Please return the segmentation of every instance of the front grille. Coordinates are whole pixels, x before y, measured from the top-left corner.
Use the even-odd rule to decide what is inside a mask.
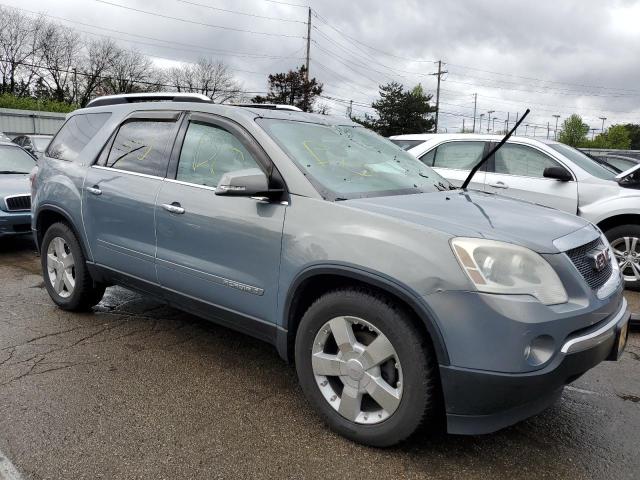
[[[23,211],[30,210],[31,206],[31,195],[20,195],[18,196],[5,197],[5,201],[8,211]]]
[[[596,290],[603,286],[610,277],[613,271],[612,262],[616,259],[612,257],[603,269],[598,271],[595,267],[594,260],[588,255],[593,252],[602,251],[605,247],[600,238],[584,245],[567,251],[566,253],[585,280],[591,289]]]

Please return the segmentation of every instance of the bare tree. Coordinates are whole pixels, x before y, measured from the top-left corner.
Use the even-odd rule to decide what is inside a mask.
[[[223,62],[214,60],[210,58],[201,57],[195,64],[184,64],[179,67],[174,67],[165,72],[165,81],[178,91],[182,92],[197,93],[203,94],[207,96],[217,103],[222,103],[230,101],[237,101],[243,95],[243,88]]]
[[[123,50],[119,49],[118,53],[110,62],[108,78],[106,78],[102,85],[103,93],[111,94],[128,93],[133,93],[141,91],[149,90],[149,86],[153,84],[156,74],[151,60],[138,51]]]
[[[121,54],[121,50],[111,39],[103,39],[101,40],[91,40],[86,43],[84,56],[81,67],[79,71],[81,77],[77,97],[78,104],[83,108],[88,102],[94,93],[104,81],[104,77],[109,75],[111,66],[116,62],[117,56]]]
[[[36,69],[34,65],[34,57],[37,51],[39,33],[44,23],[41,18],[34,19],[21,14],[18,10],[0,6],[0,74],[2,82],[0,86],[0,93],[10,93],[18,95],[23,95],[27,93],[36,75]]]
[[[44,83],[49,86],[52,96],[55,100],[72,102],[76,101],[77,83],[77,74],[75,69],[79,62],[82,45],[78,31],[49,21],[42,30],[39,37],[39,62],[42,66]]]

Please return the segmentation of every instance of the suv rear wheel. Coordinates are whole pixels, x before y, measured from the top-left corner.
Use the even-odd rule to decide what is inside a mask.
[[[329,426],[337,432],[351,439],[368,445],[382,447],[393,445],[409,437],[433,412],[436,399],[436,378],[434,358],[428,343],[406,313],[384,297],[363,290],[347,289],[328,293],[316,300],[303,316],[296,336],[295,357],[298,376],[304,393]]]
[[[41,261],[45,286],[52,300],[60,307],[65,310],[78,311],[86,310],[95,305],[101,300],[105,290],[105,286],[101,284],[96,284],[91,277],[86,265],[84,256],[77,238],[73,231],[65,223],[55,223],[48,228],[43,238],[41,249]]]
[[[625,287],[636,291],[640,290],[640,226],[636,225],[621,225],[608,230],[604,233],[611,245],[624,277],[625,283]]]

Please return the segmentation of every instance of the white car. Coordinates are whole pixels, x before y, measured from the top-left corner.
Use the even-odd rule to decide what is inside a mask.
[[[597,225],[604,231],[612,246],[625,278],[627,288],[640,289],[640,164],[618,175],[570,146],[554,141],[513,136],[475,175],[470,184],[470,188],[520,199],[577,214]],[[503,137],[495,135],[469,134],[417,134],[390,137],[392,141],[420,159],[454,184],[460,186],[474,165]]]

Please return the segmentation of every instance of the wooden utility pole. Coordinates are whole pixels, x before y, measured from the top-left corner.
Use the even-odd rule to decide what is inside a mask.
[[[475,133],[476,121],[477,102],[477,93],[474,93],[474,105],[473,124],[473,133]]]
[[[438,131],[439,111],[440,84],[442,75],[449,73],[446,71],[442,71],[442,62],[440,59],[438,62],[438,72],[429,74],[433,76],[437,76],[437,84],[436,101],[435,124],[435,133],[439,132]]]
[[[307,33],[306,56],[306,66],[305,79],[308,83],[309,79],[310,56],[310,51],[311,19],[311,7],[308,7],[308,12]]]

